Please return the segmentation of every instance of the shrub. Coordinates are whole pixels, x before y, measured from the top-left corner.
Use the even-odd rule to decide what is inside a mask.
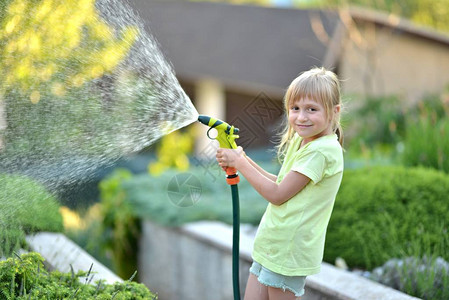
[[[394,95],[389,97],[373,98],[368,98],[363,101],[361,106],[349,114],[344,116],[348,124],[345,126],[348,138],[353,149],[360,145],[362,152],[365,147],[370,148],[377,145],[393,145],[400,141],[405,129],[405,118],[402,107],[403,103]]]
[[[411,106],[395,96],[376,98],[368,98],[352,104],[357,107],[352,109],[350,114],[345,114],[344,121],[346,145],[350,145],[345,156],[358,165],[367,165],[367,161],[385,165],[397,162],[410,166],[424,166],[447,171],[449,167],[449,161],[447,157],[449,150],[449,142],[446,138],[449,128],[448,118],[449,114],[449,85],[442,93],[427,96]]]
[[[449,173],[449,139],[447,138],[449,134],[449,119],[436,119],[430,115],[424,115],[418,120],[410,123],[407,129],[404,141],[404,146],[403,161],[406,166],[420,166],[429,167]]]
[[[7,299],[28,300],[47,299],[109,299],[124,300],[128,299],[139,300],[157,299],[157,296],[149,291],[143,284],[127,281],[121,283],[107,284],[102,281],[97,281],[95,286],[90,284],[91,279],[90,272],[64,273],[57,271],[48,272],[44,267],[43,263],[44,259],[37,253],[33,252],[16,257],[12,257],[4,261],[0,261],[0,299]]]
[[[359,267],[367,269],[382,265],[390,258],[412,256],[436,255],[448,260],[449,254],[445,249],[449,243],[449,239],[447,234],[449,215],[449,208],[447,201],[449,190],[449,175],[431,169],[396,167],[377,167],[345,171],[328,230],[325,253],[325,261],[333,262],[338,257],[343,257],[351,267]]]
[[[410,295],[418,297],[422,299],[445,300],[449,298],[449,263],[440,257],[433,257],[425,256],[421,258],[413,257],[407,257],[403,259],[392,259],[388,261],[382,266],[375,269],[369,278],[386,285],[405,292]]]
[[[138,239],[140,232],[140,223],[133,211],[126,194],[122,187],[122,183],[132,177],[132,174],[128,171],[120,169],[99,183],[101,204],[100,207],[100,217],[102,221],[96,233],[95,243],[101,242],[101,246],[106,253],[111,257],[114,268],[118,275],[124,278],[129,278],[137,267],[137,259]]]
[[[58,210],[59,205],[56,199],[40,184],[24,176],[0,174],[0,252],[0,256],[10,256],[13,251],[24,245],[24,241],[25,235],[31,233],[39,231],[49,231],[60,232],[63,228],[62,218]]]

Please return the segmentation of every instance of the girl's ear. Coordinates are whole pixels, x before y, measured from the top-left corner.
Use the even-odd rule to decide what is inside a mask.
[[[336,114],[340,113],[341,109],[341,105],[339,104],[337,105],[335,105],[334,108],[334,113]]]

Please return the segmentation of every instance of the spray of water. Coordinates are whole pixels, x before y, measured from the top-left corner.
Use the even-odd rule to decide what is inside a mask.
[[[118,0],[46,1],[40,1],[38,5],[28,1],[14,0],[3,16],[4,21],[0,47],[2,62],[0,100],[0,173],[21,173],[36,178],[52,189],[62,184],[69,184],[87,176],[100,166],[111,163],[122,157],[140,150],[172,131],[194,122],[198,115],[190,100],[179,85],[172,68],[161,53],[155,40],[145,31],[142,23],[134,12],[122,1]],[[70,12],[64,16],[64,5],[69,5],[65,9]],[[19,66],[24,64],[29,68],[21,70]],[[69,39],[70,35],[76,36],[74,40]],[[24,45],[19,44],[25,36]],[[75,10],[70,5],[77,6]]]

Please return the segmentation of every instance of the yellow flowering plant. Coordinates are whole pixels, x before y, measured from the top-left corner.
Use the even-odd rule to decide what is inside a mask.
[[[24,0],[13,0],[4,8],[0,30],[0,94],[4,94],[7,89],[17,88],[23,95],[27,95],[32,103],[40,102],[43,93],[47,90],[57,96],[64,96],[68,89],[81,86],[86,82],[100,77],[114,69],[126,56],[139,34],[137,27],[131,26],[125,27],[120,31],[116,30],[110,26],[100,17],[95,5],[95,0],[44,0],[40,1]]]
[[[158,176],[168,169],[170,168],[174,168],[180,171],[187,171],[190,165],[188,155],[192,152],[194,136],[193,127],[189,127],[191,128],[185,132],[175,131],[163,137],[160,142],[156,151],[157,161],[150,163],[148,167],[149,173],[154,176]]]

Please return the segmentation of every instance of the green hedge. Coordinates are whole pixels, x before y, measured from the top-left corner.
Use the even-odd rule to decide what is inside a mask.
[[[449,243],[448,235],[449,207],[448,203],[449,191],[449,175],[431,169],[396,167],[378,167],[345,171],[341,187],[337,196],[336,202],[329,226],[327,236],[325,254],[325,260],[333,263],[338,256],[345,259],[349,266],[370,269],[381,265],[391,258],[398,257],[412,256],[421,257],[426,254],[440,256],[447,260],[449,259],[449,252],[445,251]]]
[[[59,212],[59,203],[42,185],[24,176],[5,174],[0,174],[0,256],[10,256],[12,252],[24,244],[25,235],[31,233],[39,231],[48,231],[59,232],[63,230],[63,226],[62,217]]]

